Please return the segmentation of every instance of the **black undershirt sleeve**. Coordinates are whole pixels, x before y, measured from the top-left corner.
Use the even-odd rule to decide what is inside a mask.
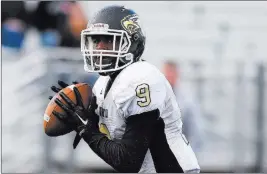
[[[113,141],[114,140],[110,140],[105,136],[100,134],[87,137],[84,133],[83,138],[95,153],[116,170],[119,172],[128,172],[135,173],[139,171],[142,165],[145,156],[149,147],[149,145],[153,137],[153,131],[155,127],[159,117],[159,110],[157,109],[155,110],[128,117],[126,121],[126,127],[125,132],[122,139]]]

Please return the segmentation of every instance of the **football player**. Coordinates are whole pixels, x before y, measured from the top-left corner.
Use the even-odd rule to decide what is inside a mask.
[[[170,85],[164,76],[156,67],[141,59],[142,54],[145,48],[145,36],[139,21],[139,17],[133,10],[120,6],[109,6],[97,12],[86,28],[81,34],[81,49],[84,59],[84,67],[87,72],[98,72],[100,75],[93,88],[93,95],[89,109],[84,107],[81,101],[81,95],[75,87],[74,90],[78,101],[76,106],[63,92],[59,95],[68,103],[64,104],[58,100],[55,102],[69,114],[66,116],[53,112],[56,116],[74,129],[77,133],[74,143],[75,148],[81,137],[97,155],[119,172],[129,172],[133,173],[140,172],[150,173],[159,172],[167,173],[194,172],[200,172],[200,168],[194,152],[182,132],[182,125],[180,109],[177,104],[175,96]],[[58,84],[63,88],[67,86],[63,81]],[[61,89],[53,86],[52,90],[57,92]]]

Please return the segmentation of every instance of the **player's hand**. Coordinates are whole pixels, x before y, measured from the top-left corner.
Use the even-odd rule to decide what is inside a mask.
[[[66,124],[70,126],[75,130],[78,131],[78,128],[81,126],[87,125],[88,122],[89,110],[86,109],[83,104],[81,95],[76,87],[74,87],[73,90],[75,94],[77,103],[76,105],[64,92],[60,92],[59,95],[66,103],[66,105],[57,98],[55,99],[55,103],[64,110],[67,114],[65,115],[55,111],[53,111],[53,114],[60,120]]]
[[[98,126],[99,117],[95,114],[95,110],[97,107],[96,101],[96,97],[94,95],[90,101],[90,103],[89,108],[85,108],[83,104],[81,95],[76,87],[73,88],[76,98],[77,104],[73,103],[69,98],[69,97],[62,92],[59,93],[60,97],[66,102],[66,104],[62,103],[59,99],[55,99],[55,103],[64,110],[67,114],[68,115],[63,115],[59,113],[54,111],[53,113],[56,117],[67,125],[74,129],[77,133],[74,142],[73,146],[75,149],[81,139],[81,135],[86,131],[88,134],[88,131],[92,133],[94,132],[98,132],[99,131]]]
[[[58,84],[60,87],[59,88],[55,86],[51,86],[51,90],[56,93],[57,93],[64,88],[70,85],[60,80],[58,80]],[[80,82],[75,81],[73,82],[71,83],[73,84],[77,84]],[[49,96],[50,101],[53,97],[51,96]]]

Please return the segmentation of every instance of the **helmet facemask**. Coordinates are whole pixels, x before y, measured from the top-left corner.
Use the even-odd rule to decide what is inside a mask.
[[[82,31],[81,36],[81,49],[84,59],[84,65],[85,71],[90,72],[96,72],[100,73],[107,72],[113,72],[124,68],[129,65],[133,62],[133,54],[128,52],[131,45],[130,38],[126,31],[109,29],[107,24],[93,24],[88,28]]]

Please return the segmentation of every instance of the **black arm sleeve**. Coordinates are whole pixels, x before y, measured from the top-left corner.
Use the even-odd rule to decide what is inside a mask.
[[[83,139],[87,142],[93,151],[116,170],[119,172],[128,172],[135,173],[139,171],[143,162],[145,156],[149,147],[149,145],[153,137],[153,131],[156,125],[157,121],[159,117],[159,109],[140,114],[131,116],[127,119],[126,125],[127,124],[125,132],[122,139],[117,141],[109,140],[106,136],[102,135],[94,135],[87,138],[86,134],[83,135]]]

